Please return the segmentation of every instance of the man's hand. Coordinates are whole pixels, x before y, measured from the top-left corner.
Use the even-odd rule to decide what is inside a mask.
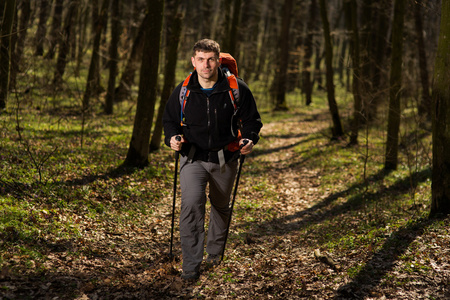
[[[175,151],[180,151],[182,147],[182,143],[186,142],[185,141],[184,138],[180,135],[174,135],[176,136],[172,136],[170,142],[171,149],[173,149]]]
[[[242,147],[240,151],[242,155],[246,155],[251,153],[254,145],[252,140],[248,139],[242,139],[239,141],[239,145]],[[244,141],[246,141],[246,145],[245,143]],[[241,146],[245,144],[245,146]]]

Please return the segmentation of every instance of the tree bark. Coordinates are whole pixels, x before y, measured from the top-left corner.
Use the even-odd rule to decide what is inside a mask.
[[[16,80],[17,74],[20,70],[20,64],[22,56],[24,51],[24,47],[28,29],[31,13],[31,9],[30,0],[23,0],[20,5],[21,13],[18,28],[18,36],[14,55],[12,54],[13,57],[11,61],[13,65],[11,66],[10,83],[10,87],[16,87]]]
[[[437,53],[435,61],[434,81],[432,96],[433,106],[433,133],[432,137],[433,143],[432,188],[431,216],[435,216],[440,214],[445,215],[450,214],[450,152],[447,150],[450,149],[450,70],[450,57],[449,53],[450,45],[450,0],[442,0],[440,32]]]
[[[168,38],[171,42],[168,46],[167,53],[166,57],[167,57],[164,74],[164,82],[157,118],[149,147],[150,147],[150,151],[154,151],[159,150],[161,143],[163,128],[162,119],[165,107],[169,97],[174,87],[175,79],[175,71],[177,63],[177,55],[181,32],[182,26],[182,14],[177,14],[173,19],[171,23],[172,25],[169,31]]]
[[[353,72],[352,85],[352,90],[354,99],[354,103],[353,118],[351,124],[351,132],[349,145],[354,145],[358,144],[358,134],[361,122],[362,116],[362,100],[360,90],[361,85],[360,56],[360,45],[358,28],[357,19],[357,5],[356,0],[349,0],[345,2],[347,17],[350,24],[346,25],[349,27],[348,29],[352,34],[351,42],[352,40],[351,52]]]
[[[100,57],[99,53],[100,49],[101,34],[105,25],[106,21],[107,13],[107,9],[109,5],[109,0],[104,0],[99,14],[96,6],[94,5],[93,9],[94,23],[94,31],[95,35],[94,38],[92,54],[91,59],[85,91],[82,106],[84,112],[89,108],[91,96],[99,90],[99,63]]]
[[[281,32],[279,38],[279,57],[278,70],[276,70],[274,81],[275,99],[276,101],[275,106],[275,110],[280,111],[289,109],[288,108],[285,95],[286,93],[286,88],[287,74],[289,59],[289,42],[290,38],[289,34],[290,30],[291,16],[293,5],[293,0],[285,0],[283,8],[282,19],[282,25]]]
[[[423,118],[431,119],[431,103],[430,88],[427,62],[426,53],[425,43],[423,33],[423,27],[422,20],[421,7],[418,3],[414,3],[414,9],[415,27],[417,36],[417,40],[419,59],[419,66],[420,74],[422,89],[422,96],[418,106],[419,115]]]
[[[35,38],[35,44],[36,46],[35,51],[35,55],[38,56],[42,56],[44,52],[44,43],[46,34],[47,26],[47,21],[49,13],[49,7],[50,1],[48,0],[41,0],[41,3],[39,17],[39,21],[37,30]]]
[[[111,23],[111,38],[109,56],[110,54],[109,68],[110,68],[107,92],[106,96],[105,105],[105,114],[112,114],[115,95],[115,86],[118,67],[118,48],[121,30],[120,32],[120,0],[113,0],[112,4]]]
[[[78,2],[77,0],[70,0],[69,7],[66,16],[62,33],[62,37],[59,39],[60,43],[57,61],[54,77],[53,83],[57,88],[61,84],[63,75],[65,71],[65,68],[67,63],[67,59],[70,49],[70,42],[72,30],[74,15],[75,17],[75,12]]]
[[[148,24],[148,15],[146,15],[140,26],[137,34],[134,40],[132,47],[131,52],[129,56],[124,70],[121,76],[118,87],[116,88],[115,95],[115,101],[118,102],[125,100],[130,95],[132,86],[134,85],[135,74],[141,62],[139,59],[142,55],[142,51],[144,44],[144,36],[147,24]]]
[[[304,46],[305,52],[303,62],[302,80],[303,82],[303,92],[306,98],[306,106],[310,105],[312,102],[312,93],[311,70],[311,60],[313,52],[313,42],[317,11],[317,5],[316,0],[311,0],[310,8],[309,13],[309,19],[306,30],[307,32],[305,41]]]
[[[397,169],[398,161],[398,144],[399,138],[401,99],[402,66],[403,42],[405,0],[395,0],[392,38],[392,50],[391,63],[390,84],[388,122],[385,162],[385,170],[393,170]]]
[[[339,115],[338,108],[335,97],[335,92],[333,78],[334,73],[332,65],[333,50],[332,48],[328,18],[325,4],[325,0],[320,0],[320,11],[323,25],[323,29],[325,44],[325,50],[326,72],[326,79],[327,95],[329,107],[333,123],[332,138],[337,139],[343,135],[343,131]]]
[[[61,44],[61,40],[64,39],[62,36],[63,35],[61,27],[62,27],[62,18],[63,12],[64,0],[55,0],[51,29],[48,38],[50,43],[48,51],[44,58],[49,59],[53,59],[55,55],[56,51],[56,45]]]
[[[149,142],[151,129],[152,125],[156,100],[156,94],[158,74],[159,54],[162,26],[164,0],[147,0],[148,7],[149,21],[145,35],[143,57],[141,67],[139,89],[134,126],[132,135],[126,159],[124,164],[128,166],[141,167],[148,165]]]
[[[16,0],[7,0],[4,2],[3,13],[3,19],[1,24],[0,45],[0,100],[0,109],[6,108],[7,96],[8,98],[9,84],[10,65],[11,57],[11,50],[10,46],[11,42],[11,36],[14,18],[16,7]]]

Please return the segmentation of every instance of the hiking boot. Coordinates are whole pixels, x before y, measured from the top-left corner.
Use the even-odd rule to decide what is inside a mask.
[[[200,276],[200,273],[196,271],[185,272],[183,271],[181,278],[185,280],[193,281],[197,280]]]
[[[205,263],[211,266],[218,266],[221,262],[221,255],[217,254],[209,254],[206,259]]]

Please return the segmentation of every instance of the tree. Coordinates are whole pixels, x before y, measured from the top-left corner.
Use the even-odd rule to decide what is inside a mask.
[[[168,32],[167,38],[172,42],[168,45],[164,75],[164,83],[161,95],[161,99],[156,122],[154,128],[150,145],[150,151],[155,151],[159,149],[161,142],[163,127],[162,119],[166,103],[174,87],[175,77],[175,72],[177,61],[177,52],[180,39],[182,20],[182,15],[174,12],[175,16],[171,23],[171,27]]]
[[[360,57],[359,36],[357,20],[357,7],[356,0],[348,0],[344,3],[347,16],[347,25],[349,30],[352,34],[351,45],[351,52],[353,71],[352,85],[352,89],[354,100],[354,105],[351,134],[350,137],[350,145],[354,145],[358,144],[358,133],[361,122],[362,114],[362,102],[360,90],[360,80],[361,76],[360,67]]]
[[[313,42],[317,11],[317,5],[316,0],[311,0],[310,8],[309,13],[309,19],[307,25],[307,31],[304,46],[304,52],[302,78],[303,85],[302,88],[306,98],[306,105],[310,105],[312,102],[312,93],[311,70],[311,61],[313,50]]]
[[[286,92],[286,83],[289,60],[289,42],[290,38],[289,34],[290,28],[291,17],[293,5],[293,0],[285,0],[283,7],[283,11],[281,32],[279,36],[279,51],[277,67],[277,71],[275,74],[274,82],[275,100],[275,110],[286,110],[288,109],[285,96]]]
[[[2,10],[3,16],[1,24],[0,41],[0,109],[5,109],[8,95],[9,85],[10,64],[11,58],[11,36],[14,18],[16,7],[16,0],[7,0],[3,2],[4,6],[0,8]]]
[[[83,111],[87,110],[89,106],[91,96],[98,91],[99,87],[99,64],[100,54],[99,56],[101,38],[101,34],[106,23],[107,19],[107,9],[109,5],[109,0],[104,0],[99,15],[97,5],[94,5],[93,8],[94,39],[91,60],[87,78],[86,87],[82,103]]]
[[[414,12],[415,26],[417,37],[417,42],[419,58],[419,64],[420,76],[422,88],[422,95],[421,99],[419,103],[419,109],[418,111],[420,116],[430,119],[431,117],[431,98],[430,94],[428,68],[427,63],[425,43],[423,33],[423,24],[422,20],[421,7],[418,2],[413,4],[414,8]]]
[[[62,19],[64,3],[64,0],[55,0],[53,15],[52,21],[52,25],[48,38],[50,43],[48,51],[46,55],[45,54],[45,58],[49,59],[53,59],[56,52],[56,47],[59,43],[60,45],[60,40],[63,39],[62,35],[63,35],[61,27],[62,23]]]
[[[75,11],[79,0],[69,0],[69,7],[66,15],[62,33],[61,31],[62,36],[59,40],[59,50],[56,67],[54,75],[54,83],[56,87],[61,83],[63,74],[64,74],[67,61],[67,57],[69,53],[70,48],[70,44],[71,34],[73,34],[72,25],[73,27],[73,20],[75,15]]]
[[[147,0],[148,7],[149,21],[145,34],[144,43],[144,49],[140,75],[139,92],[137,102],[136,112],[132,135],[126,159],[124,164],[128,166],[143,167],[148,164],[149,142],[155,107],[158,74],[159,56],[159,49],[161,40],[164,0]]]
[[[131,88],[134,84],[135,73],[138,68],[140,64],[139,58],[141,57],[144,44],[144,35],[146,27],[145,27],[148,23],[148,15],[146,15],[140,25],[137,33],[132,45],[132,48],[129,56],[124,70],[121,75],[121,78],[115,92],[115,101],[118,102],[125,100],[129,96],[131,92]]]
[[[118,66],[118,48],[120,36],[120,0],[113,0],[112,4],[111,27],[111,39],[109,52],[110,54],[109,68],[110,68],[109,76],[108,85],[105,104],[105,114],[113,114],[113,106],[115,95],[115,85]]]
[[[47,27],[47,18],[48,20],[50,1],[48,0],[41,0],[41,3],[39,15],[39,21],[38,26],[35,37],[35,44],[36,46],[35,51],[35,55],[38,56],[42,56],[44,52],[44,43]]]
[[[339,115],[337,103],[336,103],[334,86],[333,77],[334,72],[332,66],[333,49],[332,48],[328,18],[325,4],[325,0],[320,0],[320,12],[322,20],[323,26],[323,31],[325,43],[325,50],[326,72],[326,79],[327,95],[329,107],[333,123],[332,138],[335,139],[343,135],[343,131]]]
[[[437,54],[435,61],[434,82],[432,96],[433,106],[433,121],[432,138],[433,142],[432,183],[432,192],[431,215],[443,214],[446,215],[450,214],[450,153],[448,150],[450,146],[450,58],[449,50],[450,48],[450,0],[442,0],[442,9],[440,31]]]
[[[20,18],[18,21],[18,36],[14,54],[12,54],[11,64],[10,83],[10,88],[14,88],[16,85],[16,79],[17,73],[20,69],[20,64],[23,53],[24,52],[25,42],[28,30],[31,13],[31,9],[30,0],[24,0],[20,2],[20,7],[21,11]]]
[[[405,5],[405,0],[396,0],[394,7],[394,14],[392,34],[392,51],[391,62],[390,83],[389,100],[388,123],[386,148],[385,161],[385,170],[394,170],[397,168],[398,160],[398,146],[400,122],[400,111],[402,72],[403,37]]]

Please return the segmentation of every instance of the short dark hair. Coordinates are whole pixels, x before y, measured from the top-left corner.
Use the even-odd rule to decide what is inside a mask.
[[[214,52],[219,58],[220,52],[220,46],[216,41],[209,39],[203,39],[196,42],[193,48],[193,56],[195,56],[197,51],[206,52]]]

